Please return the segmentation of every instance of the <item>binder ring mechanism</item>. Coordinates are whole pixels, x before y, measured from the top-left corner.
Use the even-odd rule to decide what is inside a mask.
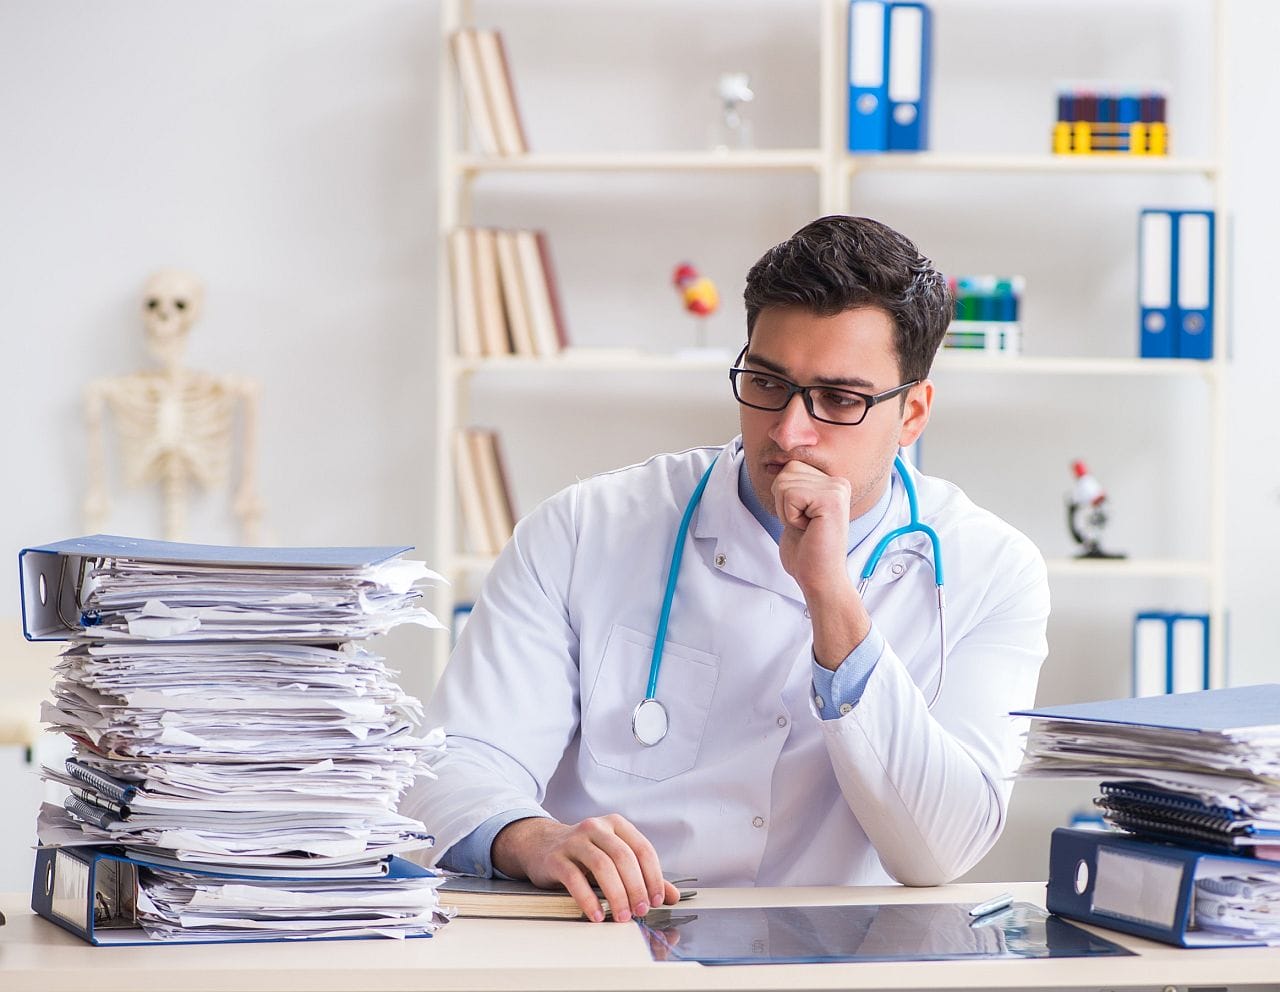
[[[1082,859],[1077,862],[1074,880],[1074,889],[1077,895],[1083,895],[1088,887],[1090,880],[1090,871],[1088,863]]]

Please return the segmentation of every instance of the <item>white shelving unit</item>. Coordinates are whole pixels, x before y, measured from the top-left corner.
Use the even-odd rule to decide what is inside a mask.
[[[822,0],[818,5],[819,147],[733,152],[704,151],[532,153],[516,158],[484,158],[465,149],[464,125],[447,39],[456,28],[472,24],[472,5],[464,0],[442,0],[439,94],[439,198],[437,244],[436,405],[434,561],[454,576],[483,574],[490,561],[459,552],[449,439],[455,426],[466,423],[473,375],[519,374],[533,367],[566,375],[645,370],[705,377],[723,370],[723,361],[700,361],[635,351],[571,351],[552,359],[503,358],[463,361],[455,355],[446,237],[455,226],[470,223],[476,181],[486,175],[528,173],[662,173],[683,174],[737,172],[813,174],[818,179],[813,214],[869,212],[855,192],[859,176],[883,173],[977,173],[1041,177],[1049,194],[1057,176],[1096,176],[1100,184],[1113,176],[1199,176],[1208,181],[1219,220],[1215,274],[1215,356],[1209,361],[1097,357],[1005,357],[943,353],[935,366],[940,374],[1003,377],[1065,377],[1148,380],[1157,377],[1203,380],[1208,394],[1209,450],[1204,453],[1209,492],[1207,556],[1199,560],[1140,558],[1117,561],[1048,560],[1053,582],[1103,579],[1189,579],[1204,582],[1204,605],[1211,617],[1211,670],[1215,684],[1225,683],[1225,476],[1227,332],[1230,325],[1226,250],[1225,73],[1226,0],[1205,0],[1213,17],[1213,154],[1206,158],[923,153],[850,156],[845,150],[846,1]],[[443,619],[451,616],[452,592],[444,588],[437,605]]]

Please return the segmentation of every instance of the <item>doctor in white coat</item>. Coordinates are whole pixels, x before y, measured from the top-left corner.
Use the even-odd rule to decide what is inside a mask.
[[[811,223],[758,260],[746,280],[748,344],[730,376],[741,411],[741,436],[724,445],[665,455],[576,483],[544,502],[521,522],[491,571],[428,710],[429,723],[446,727],[449,748],[433,780],[420,780],[401,805],[436,834],[436,855],[445,867],[566,886],[592,920],[605,918],[590,883],[598,884],[620,922],[677,898],[662,870],[696,875],[701,885],[941,884],[963,874],[991,848],[1003,826],[1023,727],[1006,714],[1033,704],[1050,603],[1043,559],[1029,540],[946,482],[914,473],[921,520],[936,530],[946,564],[946,673],[940,682],[940,634],[930,542],[917,534],[890,545],[863,596],[856,591],[859,573],[880,536],[908,521],[907,501],[893,458],[925,430],[935,392],[927,374],[952,312],[945,280],[905,237],[870,219],[828,216]],[[670,720],[662,740],[646,745],[633,732],[633,712],[645,696],[659,613],[680,520],[707,468],[706,487],[690,518],[655,691]]]

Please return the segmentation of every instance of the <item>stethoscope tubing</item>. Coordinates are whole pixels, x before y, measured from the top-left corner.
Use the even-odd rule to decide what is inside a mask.
[[[692,516],[699,503],[717,461],[718,455],[703,473],[685,508],[676,534],[652,653],[646,693],[633,712],[632,733],[642,745],[653,746],[665,738],[668,722],[665,706],[655,697],[669,620],[688,532]],[[892,542],[914,533],[924,534],[931,544],[937,596],[940,637],[939,675],[934,692],[927,705],[931,710],[939,697],[945,674],[946,650],[944,583],[940,542],[934,529],[920,521],[916,488],[901,454],[894,458],[894,467],[901,480],[908,501],[909,522],[885,534],[876,545],[861,573],[856,589],[860,596],[864,593],[886,549]],[[660,730],[642,732],[639,723],[658,716],[662,725]]]

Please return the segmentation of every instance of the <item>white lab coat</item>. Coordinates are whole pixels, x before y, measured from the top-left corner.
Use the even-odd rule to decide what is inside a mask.
[[[927,539],[914,535],[887,550],[864,600],[887,645],[858,705],[838,720],[822,721],[812,703],[812,630],[799,588],[780,565],[777,545],[739,499],[740,438],[722,448],[696,448],[581,481],[547,500],[522,521],[489,575],[428,710],[429,725],[446,727],[449,747],[435,780],[420,779],[401,806],[435,833],[440,854],[490,816],[515,808],[540,808],[565,823],[616,811],[629,819],[654,843],[665,870],[694,875],[703,885],[940,884],[967,871],[990,849],[1002,829],[1024,726],[1007,712],[1031,706],[1043,657],[1049,600],[1044,562],[1032,542],[944,481],[916,474],[921,519],[939,532],[945,566],[948,650],[945,683],[934,710],[926,709],[940,667],[936,597]],[[645,693],[656,624],[678,521],[701,474],[720,455],[691,524],[656,693],[670,713],[670,732],[657,746],[643,747],[631,735],[632,710]],[[855,579],[880,535],[908,520],[905,495],[897,478],[883,523],[848,559]]]

